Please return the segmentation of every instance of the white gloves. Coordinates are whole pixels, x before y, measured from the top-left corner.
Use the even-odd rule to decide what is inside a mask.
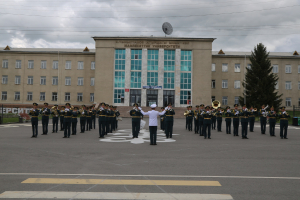
[[[266,112],[262,112],[263,116],[265,113]]]
[[[83,114],[84,114],[84,112],[80,113]]]
[[[67,108],[65,108],[65,111],[69,111],[69,109]]]
[[[210,113],[210,111],[206,111],[206,113]]]
[[[286,111],[285,111],[281,114],[286,114]]]
[[[142,110],[142,108],[140,107],[137,108],[140,110]]]
[[[235,115],[239,114],[239,112],[238,110],[235,114],[237,114]]]

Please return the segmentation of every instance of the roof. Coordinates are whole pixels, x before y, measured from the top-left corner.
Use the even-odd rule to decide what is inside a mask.
[[[66,48],[18,48],[10,47],[10,50],[4,50],[5,47],[0,47],[0,52],[12,52],[29,53],[56,53],[57,55],[58,51],[60,53],[76,53],[91,54],[95,54],[95,49],[89,49],[89,52],[85,51],[84,52],[84,48],[80,49]]]
[[[243,52],[233,51],[229,51],[223,50],[225,54],[218,54],[219,51],[212,51],[212,56],[217,57],[245,57],[245,54],[248,58],[250,56],[252,52]],[[296,56],[292,54],[295,52],[269,52],[269,57],[289,57],[300,58],[300,56]]]
[[[169,41],[167,40],[176,41],[192,41],[190,40],[199,41],[209,41],[213,42],[216,38],[202,38],[184,37],[169,37],[171,36],[163,37],[151,37],[147,36],[133,37],[119,37],[121,36],[112,37],[94,36],[95,37],[91,37],[95,40],[130,40],[158,40]]]

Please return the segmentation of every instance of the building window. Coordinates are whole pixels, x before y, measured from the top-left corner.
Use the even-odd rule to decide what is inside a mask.
[[[240,64],[235,64],[235,68],[234,71],[236,72],[240,72]]]
[[[77,93],[77,100],[78,102],[82,102],[83,100],[83,93]]]
[[[52,79],[52,85],[58,85],[58,77],[57,76],[53,76]]]
[[[212,80],[211,85],[212,88],[214,89],[216,86],[215,80]]]
[[[222,80],[222,88],[228,88],[228,80]]]
[[[70,92],[66,92],[65,95],[65,101],[70,101]]]
[[[7,84],[8,82],[8,75],[2,75],[2,84]]]
[[[46,85],[46,76],[41,76],[40,81],[41,86],[42,85]]]
[[[124,88],[125,86],[125,71],[115,71],[115,87],[120,88]]]
[[[187,91],[181,90],[180,93],[180,104],[191,104],[191,91]]]
[[[292,72],[292,68],[291,65],[286,65],[285,68],[285,72],[287,73],[291,73]]]
[[[158,72],[147,72],[147,85],[150,86],[157,86],[158,84]]]
[[[52,101],[57,101],[57,92],[52,92]]]
[[[76,69],[83,70],[84,68],[84,62],[82,61],[78,61],[78,68]]]
[[[29,85],[33,85],[33,76],[28,76],[28,79],[27,84]]]
[[[148,50],[148,53],[147,58],[148,56],[147,63],[147,69],[150,71],[157,71],[158,69],[158,57],[159,51],[157,50]]]
[[[222,99],[222,105],[228,105],[228,97],[227,96],[223,96]]]
[[[83,86],[84,84],[84,78],[82,77],[78,77],[78,86]]]
[[[214,62],[212,65],[212,71],[216,71],[216,66]]]
[[[298,100],[298,105],[300,108],[300,97]]]
[[[215,96],[212,96],[211,99],[212,102],[215,101]]]
[[[45,101],[45,92],[40,92],[40,101]]]
[[[222,72],[227,72],[228,70],[228,64],[227,63],[223,63],[222,66]]]
[[[251,64],[247,64],[247,68],[249,71],[252,67],[252,65]]]
[[[71,85],[71,77],[65,77],[65,85]]]
[[[191,73],[181,73],[180,84],[180,89],[191,89]]]
[[[292,85],[291,81],[286,81],[285,84],[285,89],[287,90],[291,90],[292,89]]]
[[[174,71],[175,69],[175,50],[164,50],[164,71]]]
[[[141,70],[142,66],[142,50],[133,50],[135,49],[131,50],[131,70]]]
[[[123,89],[115,89],[114,92],[114,103],[124,103],[124,96],[125,90]]]
[[[54,69],[58,69],[58,61],[53,61],[52,68]]]
[[[4,59],[2,62],[2,68],[8,68],[8,60]]]
[[[28,60],[28,69],[33,69],[34,67],[34,61],[32,60]]]
[[[298,90],[300,90],[300,82],[298,82]]]
[[[95,62],[93,60],[91,63],[91,70],[95,70]]]
[[[300,73],[300,65],[298,65],[298,73]]]
[[[21,60],[16,60],[16,64],[15,68],[18,69],[22,68],[21,67]]]
[[[141,88],[141,72],[131,72],[131,88]]]
[[[239,96],[235,96],[234,102],[235,104],[239,104]]]
[[[272,72],[274,73],[278,73],[278,65],[273,65]]]
[[[126,53],[125,49],[116,49],[115,52],[115,70],[125,70],[125,65]]]
[[[292,105],[291,98],[286,98],[286,107],[291,107]]]
[[[20,99],[20,92],[15,92],[15,96],[14,100],[17,101],[21,100]]]
[[[94,93],[90,93],[90,102],[94,102]]]
[[[32,93],[33,92],[27,92],[27,101],[32,101],[32,95],[33,97]]]
[[[20,84],[21,82],[21,76],[15,76],[15,84]]]
[[[90,85],[93,86],[94,86],[95,82],[95,78],[91,78],[91,82]]]
[[[279,81],[275,82],[275,89],[277,89],[278,91],[279,87],[278,82]]]
[[[65,65],[65,69],[71,69],[71,61],[66,61]]]
[[[43,60],[42,62],[41,60],[41,69],[46,69],[47,61]]]
[[[240,81],[234,81],[234,87],[235,89],[239,89],[240,87]]]
[[[181,71],[191,71],[192,55],[192,51],[182,50],[181,53]]]
[[[174,89],[174,73],[168,72],[164,72],[164,89]]]
[[[7,100],[7,91],[2,91],[1,100]]]
[[[130,104],[128,105],[133,106],[134,103],[138,103],[140,106],[141,102],[141,89],[131,89],[130,92]],[[147,104],[149,104],[149,101],[151,105],[152,104],[158,101],[156,101],[157,94],[157,90],[147,90]],[[148,94],[152,94],[151,95],[150,97]],[[153,93],[154,96],[152,96]],[[150,98],[153,97],[155,98]],[[148,106],[150,105],[146,105]]]

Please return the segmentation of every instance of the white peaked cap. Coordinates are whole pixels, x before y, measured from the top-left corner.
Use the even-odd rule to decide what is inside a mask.
[[[156,104],[153,104],[149,107],[154,108],[158,107],[157,106]]]

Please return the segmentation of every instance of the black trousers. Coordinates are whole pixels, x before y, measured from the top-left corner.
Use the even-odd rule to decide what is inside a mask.
[[[215,129],[216,127],[216,119],[214,118],[212,118],[211,129]]]
[[[58,130],[58,117],[54,117],[52,118],[53,122],[53,132],[57,132]]]
[[[32,131],[33,135],[31,136],[36,137],[37,137],[38,133],[38,121],[31,121],[32,125]]]
[[[249,122],[241,122],[242,126],[242,137],[247,137],[248,123]]]
[[[117,119],[115,125],[116,129],[118,129],[118,121]]]
[[[64,137],[70,137],[71,127],[71,122],[64,122]]]
[[[64,130],[64,117],[61,117],[60,120],[60,124],[61,130],[60,128],[61,131]]]
[[[138,137],[139,129],[140,125],[140,121],[132,121],[132,133],[133,137]]]
[[[220,131],[221,131],[222,123],[222,118],[221,120],[217,120],[217,130]]]
[[[157,134],[157,126],[149,126],[150,136],[150,143],[151,145],[155,145],[156,144]]]
[[[203,132],[204,138],[208,138],[206,137],[210,138],[211,136],[211,124],[204,123],[203,128]]]
[[[203,121],[199,121],[199,130],[200,136],[203,136]]]
[[[85,131],[85,127],[86,119],[81,119],[80,122],[80,129],[83,134]]]
[[[48,132],[48,128],[49,118],[43,118],[42,116],[42,126],[43,134],[47,134]]]
[[[75,135],[76,135],[77,131],[77,121],[73,121],[75,122],[72,122],[72,134]]]
[[[192,131],[193,118],[188,118],[188,130],[191,131]]]
[[[111,130],[114,131],[115,131],[115,120],[113,118],[111,121]]]
[[[165,130],[165,126],[163,125],[165,125],[165,121],[164,120],[160,120],[160,128],[161,130]]]
[[[106,135],[108,133],[112,133],[112,122],[110,118],[106,121]]]
[[[226,134],[231,134],[231,119],[230,121],[226,121]]]
[[[195,133],[198,133],[199,131],[199,120],[198,119],[194,119],[194,129]]]
[[[282,137],[286,138],[287,136],[288,122],[288,120],[280,120],[280,135],[281,139]]]
[[[165,129],[166,137],[169,138],[169,137],[172,138],[173,125],[173,121],[166,121],[166,125]]]
[[[238,136],[239,125],[239,121],[233,121],[233,130],[234,136]]]
[[[275,136],[275,126],[276,122],[269,122],[269,131],[271,136]]]
[[[92,125],[91,129],[94,128],[95,130],[95,121],[96,117],[94,116],[92,116]]]
[[[260,121],[261,125],[261,133],[264,134],[265,134],[266,128],[266,120],[262,120]]]
[[[89,131],[92,129],[92,121],[91,117],[87,117],[86,131],[90,130]]]
[[[249,128],[250,132],[253,132],[254,131],[254,127],[255,119],[254,117],[249,117]]]
[[[102,121],[104,120],[100,121],[102,120],[98,120],[99,128],[99,137],[104,137],[104,136],[106,132],[105,133],[106,125],[106,121]]]

